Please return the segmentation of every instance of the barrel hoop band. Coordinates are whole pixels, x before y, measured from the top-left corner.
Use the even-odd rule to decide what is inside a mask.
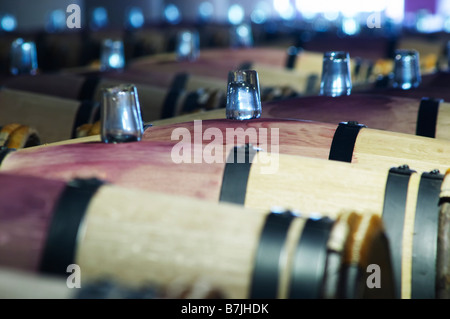
[[[354,59],[354,63],[353,74],[355,76],[359,76],[360,73],[362,68],[362,63],[363,63],[362,59],[357,57],[357,58]]]
[[[292,52],[288,51],[288,55],[286,61],[286,66],[285,64],[286,69],[292,70],[296,67],[295,66],[297,60],[298,50],[292,50]]]
[[[161,119],[169,118],[175,116],[177,102],[181,93],[185,90],[189,77],[189,73],[177,73],[172,82],[171,86],[167,94],[163,103],[161,114]]]
[[[278,290],[280,270],[280,260],[286,240],[288,231],[294,216],[291,212],[273,213],[267,215],[264,226],[261,233],[259,244],[257,250],[251,285],[250,296],[251,299],[276,299],[278,294]]]
[[[44,273],[56,275],[67,275],[67,269],[68,265],[75,263],[75,256],[79,229],[82,222],[88,206],[93,196],[101,186],[103,182],[97,179],[91,179],[85,180],[78,179],[69,182],[63,191],[56,206],[50,225],[40,264],[40,271]]]
[[[253,63],[251,61],[247,61],[242,63],[238,66],[238,70],[248,70],[252,68]]]
[[[195,110],[199,108],[199,101],[200,93],[196,91],[195,92],[191,92],[188,94],[187,95],[183,103],[182,112],[185,113],[191,113],[195,111]]]
[[[357,122],[353,121],[347,122],[340,122],[335,132],[330,150],[329,156],[329,160],[333,160],[347,162],[351,163],[355,144],[358,135],[360,130],[366,126]]]
[[[14,151],[16,151],[16,149],[4,147],[2,145],[0,148],[0,167],[2,162],[5,158],[6,158],[8,154]]]
[[[252,147],[248,143],[243,147],[234,147],[228,156],[227,161],[225,165],[219,201],[222,202],[227,202],[244,205],[245,201],[248,180],[252,163],[257,150]]]
[[[71,138],[76,138],[77,134],[77,128],[84,124],[86,124],[90,122],[93,115],[95,109],[98,105],[96,102],[88,100],[84,100],[83,102],[82,100],[78,109],[75,117],[71,135]]]
[[[331,219],[326,217],[318,219],[308,219],[305,224],[297,246],[295,251],[289,296],[290,299],[321,299],[326,275],[328,248],[328,243],[333,224]]]
[[[375,63],[372,61],[368,61],[368,67],[367,72],[365,78],[366,81],[369,81],[371,76],[373,75],[373,71],[375,67]]]
[[[81,101],[85,100],[92,101],[93,101],[96,90],[100,82],[100,77],[98,74],[94,73],[95,74],[90,74],[86,76],[85,80],[79,92],[78,97],[77,99]]]
[[[436,295],[437,258],[440,206],[440,196],[441,188],[444,176],[436,170],[431,172],[422,174],[418,192],[417,202],[414,226],[412,269],[411,298],[416,299],[435,299]]]
[[[422,98],[420,104],[417,118],[416,131],[416,135],[426,137],[435,138],[436,129],[438,112],[440,103],[444,100],[440,99]]]
[[[391,168],[387,177],[382,218],[385,226],[386,234],[389,240],[395,285],[395,293],[396,298],[401,298],[402,254],[403,232],[409,182],[414,171],[409,169],[410,168],[406,165],[395,168]]]

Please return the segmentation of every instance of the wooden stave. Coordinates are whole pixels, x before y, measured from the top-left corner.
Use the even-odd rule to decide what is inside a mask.
[[[255,210],[264,211],[273,206],[279,206],[306,212],[318,211],[335,219],[338,211],[347,209],[375,213],[382,217],[388,170],[369,170],[346,163],[279,154],[280,165],[276,174],[262,174],[264,160],[255,160],[251,168],[246,189],[244,206]],[[110,181],[125,187],[143,188],[149,191],[159,191],[177,195],[195,197],[214,202],[219,201],[220,186],[223,178],[224,164],[206,164],[182,165],[190,169],[197,166],[194,171],[180,170],[179,164],[173,164],[169,169],[167,165],[171,160],[167,150],[165,158],[156,159],[155,152],[139,155],[134,150],[133,155],[135,159],[139,157],[154,160],[153,167],[147,159],[145,165],[133,163],[134,168],[141,165],[140,170],[115,177]],[[104,178],[125,170],[125,166],[113,165],[108,174],[105,162],[101,164],[82,165],[67,162],[68,172],[57,166],[33,168],[25,168],[19,164],[20,169],[10,170],[7,166],[5,172],[21,174],[42,174],[54,178],[70,179],[76,177],[88,177],[95,171],[96,176]],[[420,177],[415,171],[407,191],[411,201],[404,216],[414,216],[415,206],[414,200],[417,196]],[[404,240],[411,246],[412,234],[405,228]],[[410,298],[410,282],[406,278],[404,297]],[[410,255],[404,254],[402,264],[406,268],[410,267]],[[92,143],[91,150],[98,146],[94,153],[99,154],[100,147],[114,147]],[[54,154],[41,160],[41,162],[50,162],[55,158]],[[164,146],[162,142],[156,142],[159,147],[170,149],[174,144]],[[71,144],[59,147],[78,148],[83,145]],[[190,183],[175,183],[181,177]],[[83,154],[83,158],[93,157],[92,152]],[[329,187],[326,198],[320,194]],[[118,154],[107,151],[109,158]],[[38,157],[36,152],[33,157],[34,162]],[[269,156],[263,152],[257,156]],[[328,176],[334,176],[334,180],[329,180]],[[126,161],[126,155],[120,161]],[[301,179],[302,183],[294,182]],[[409,222],[414,224],[414,218]],[[144,144],[153,142],[139,142]],[[161,165],[166,165],[164,170]],[[18,162],[17,156],[14,162]]]
[[[421,98],[410,98],[398,96],[384,96],[380,94],[353,94],[349,96],[333,97],[304,97],[281,101],[264,103],[263,108],[263,117],[292,118],[334,123],[350,121],[356,121],[366,125],[370,128],[410,134],[416,134],[417,121]],[[446,130],[448,120],[447,115],[449,107],[447,103],[443,102],[439,103],[439,112],[437,117],[436,138],[446,139],[450,139]]]
[[[118,283],[122,283],[132,287],[138,287],[146,282],[152,282],[164,285],[171,281],[167,278],[172,275],[166,273],[168,264],[160,265],[158,275],[154,274],[149,275],[148,268],[153,264],[137,251],[136,245],[140,245],[145,252],[149,240],[142,240],[149,229],[157,227],[152,223],[147,223],[143,220],[153,219],[156,223],[168,224],[180,219],[191,225],[198,224],[193,231],[191,227],[184,229],[183,222],[180,223],[183,231],[177,232],[173,230],[166,232],[171,227],[163,227],[163,232],[155,236],[165,236],[168,240],[172,235],[186,236],[173,244],[183,249],[190,232],[193,241],[201,246],[210,247],[206,251],[210,250],[209,255],[222,255],[219,249],[215,249],[210,241],[200,243],[202,233],[197,233],[199,229],[205,226],[205,221],[210,220],[215,222],[222,217],[226,217],[221,224],[213,227],[216,231],[205,230],[212,235],[210,239],[214,237],[217,232],[231,227],[231,233],[224,233],[231,238],[220,238],[220,234],[215,241],[226,245],[234,242],[235,248],[224,254],[234,260],[234,271],[239,273],[243,283],[237,283],[227,277],[222,280],[210,277],[211,284],[224,292],[228,292],[228,298],[248,298],[244,293],[243,289],[250,279],[241,277],[248,275],[248,269],[244,271],[235,264],[239,260],[251,260],[254,253],[250,257],[244,252],[241,257],[236,258],[237,250],[242,249],[246,246],[255,248],[258,238],[252,240],[252,235],[258,237],[262,221],[268,215],[244,209],[238,206],[227,204],[219,205],[211,212],[211,203],[196,202],[186,198],[179,198],[180,204],[176,204],[171,196],[155,193],[150,193],[126,189],[111,185],[103,185],[90,201],[85,218],[77,236],[77,246],[75,261],[83,271],[83,282],[91,282],[104,278],[114,278]],[[46,207],[40,214],[36,211],[30,213],[28,210],[23,210],[18,214],[11,214],[3,209],[0,212],[3,216],[2,228],[9,234],[10,240],[1,246],[2,266],[13,269],[30,273],[43,272],[39,267],[39,263],[42,256],[45,237],[51,223],[53,208]],[[362,229],[369,232],[362,241],[368,244],[376,244],[385,249],[388,247],[385,239],[383,227],[379,222],[369,230],[364,229],[358,225],[349,231],[341,228],[347,226],[346,220],[342,222],[333,221],[334,227],[332,232],[346,242]],[[0,174],[3,183],[6,177],[7,184],[14,183],[16,187],[21,180],[27,182],[31,180],[35,184],[40,182],[44,188],[49,184],[63,188],[64,183],[51,180]],[[376,297],[392,298],[392,290],[389,288],[381,291],[381,295],[374,294],[369,291],[354,294],[351,298]],[[33,228],[33,224],[23,224],[26,219],[40,219],[48,226],[35,229],[32,237],[28,231],[28,238],[24,229]],[[27,186],[23,186],[16,198],[31,196],[35,199],[41,198],[42,195],[49,199],[47,193],[39,195],[32,194],[33,190]],[[161,250],[160,244],[156,244],[153,248],[153,254],[161,254],[153,261],[156,265],[163,257],[168,255],[166,249]],[[166,259],[174,259],[174,267],[179,276],[186,275],[186,262],[180,264],[176,262],[177,256]],[[301,229],[309,218],[305,216],[293,216],[299,227],[293,228],[301,236]],[[200,274],[197,266],[193,274],[186,277],[188,283],[209,276]],[[134,222],[136,229],[128,234],[130,242],[125,244],[118,234],[124,234]],[[390,267],[389,261],[378,260],[380,255],[375,252],[367,251],[371,246],[364,253],[371,255],[386,267]],[[115,198],[119,200],[129,214],[124,214],[123,206],[120,212],[110,203]],[[204,260],[201,264],[209,265],[208,274],[214,273],[214,269],[223,268],[214,263]],[[40,247],[32,249],[30,243],[35,242],[37,233],[42,238]],[[236,239],[238,234],[245,234],[249,241],[243,242]],[[192,260],[195,255],[190,247],[184,254]],[[191,204],[196,213],[188,216],[185,211]],[[160,208],[149,209],[148,204],[152,202]],[[383,284],[392,285],[391,278],[384,279]],[[120,252],[129,256],[126,260],[133,260],[133,263],[126,262]],[[5,259],[13,259],[17,264],[5,263]],[[122,227],[121,232],[114,232],[110,230],[117,227]],[[343,254],[344,246],[342,246],[340,251],[335,250],[334,254]],[[59,198],[61,193],[53,192],[52,197]],[[130,239],[139,233],[140,240]],[[365,284],[365,281],[356,280],[357,285]],[[10,226],[18,230],[22,228],[22,232],[14,232]],[[228,287],[233,285],[238,286],[234,291]],[[385,250],[383,257],[389,256],[389,251]],[[28,263],[24,262],[20,258],[28,258]],[[179,214],[183,212],[178,217],[165,215]],[[246,232],[236,231],[246,227]],[[253,266],[243,264],[244,268],[250,268]],[[351,261],[358,267],[358,260]],[[144,271],[137,271],[142,267],[148,270]],[[291,246],[297,241],[291,239]],[[18,225],[16,221],[21,221],[23,225]],[[361,272],[364,277],[365,271],[365,267]],[[22,244],[22,250],[16,250]],[[29,260],[33,260],[32,266],[31,268]],[[174,253],[181,253],[177,248]],[[23,205],[15,203],[15,207]],[[358,216],[354,212],[350,216]],[[34,252],[30,258],[30,250]],[[166,276],[165,281],[160,275]],[[153,270],[158,271],[158,265]],[[111,214],[115,215],[115,218],[111,218]],[[27,203],[29,207],[34,204]],[[235,219],[241,219],[240,223]],[[105,205],[110,207],[105,209]],[[21,236],[22,240],[17,240]],[[289,240],[284,245],[288,245]],[[133,267],[135,271],[129,269]],[[150,253],[151,249],[146,252]]]
[[[201,137],[207,129],[220,130],[222,137],[226,137],[226,129],[232,129],[237,136],[248,136],[250,130],[254,130],[257,138],[260,129],[267,130],[267,145],[260,145],[256,142],[251,142],[254,146],[261,147],[266,151],[270,151],[271,137],[271,130],[277,129],[279,133],[274,133],[274,137],[278,137],[277,152],[284,154],[297,155],[324,159],[345,160],[331,157],[330,152],[333,143],[337,128],[346,123],[342,123],[338,126],[330,123],[291,119],[271,118],[263,118],[244,121],[236,121],[218,118],[216,119],[196,120],[185,122],[174,123],[164,120],[155,122],[144,131],[143,141],[160,141],[178,143],[180,136],[171,137],[174,130],[181,130],[191,133],[191,142],[195,142],[194,138],[194,126],[201,127]],[[406,164],[420,171],[429,171],[437,169],[443,172],[449,167],[449,160],[446,155],[449,146],[447,140],[430,138],[408,134],[362,127],[357,134],[353,149],[348,154],[354,164],[367,168],[377,168],[381,166],[387,169]],[[95,142],[100,142],[98,125],[87,127],[93,135],[82,138],[49,145],[74,143]],[[181,119],[202,118],[202,113],[178,117]],[[227,139],[226,143],[230,148],[238,142]],[[212,142],[208,138],[199,142],[207,145]],[[341,149],[337,145],[335,149]],[[352,145],[351,140],[348,145]]]
[[[227,138],[226,129],[233,129],[237,137],[242,136],[240,145],[244,144],[243,139],[248,131],[254,129],[257,133],[261,129],[267,130],[267,143],[258,143],[266,136],[261,132],[261,137],[257,134],[257,141],[249,141],[256,147],[261,147],[267,151],[271,152],[271,130],[278,129],[279,133],[274,135],[279,141],[277,151],[283,154],[306,156],[315,158],[330,159],[330,151],[338,126],[330,123],[274,118],[262,118],[246,121],[237,121],[222,119],[184,122],[173,124],[151,126],[144,131],[143,141],[161,141],[177,143],[179,141],[175,135],[172,139],[172,133],[177,129],[189,131],[192,143],[196,142],[194,132],[202,130],[202,136],[207,129],[219,129],[224,139],[224,145],[236,145],[237,140]],[[435,139],[407,134],[367,128],[362,127],[357,135],[350,162],[366,168],[389,168],[407,164],[419,171],[431,171],[435,169],[445,172],[450,164],[450,160],[445,154],[450,151],[450,144],[445,140]],[[207,145],[212,141],[203,139],[199,142]],[[236,129],[244,130],[240,132]]]
[[[4,88],[0,92],[0,102],[2,106],[0,109],[0,117],[9,123],[20,123],[32,127],[38,131],[41,138],[42,143],[49,143],[73,138],[77,127],[82,124],[93,121],[97,107],[95,103],[66,99],[53,96],[22,91]]]
[[[288,70],[290,66],[288,66],[292,53],[289,52],[288,48],[258,47],[245,48],[227,49],[228,48],[202,50],[199,59],[196,61],[199,67],[192,71],[201,74],[207,74],[209,68],[203,68],[202,63],[216,65],[224,70],[231,70],[245,64],[248,64],[255,68],[259,67],[263,69],[266,67],[273,68],[280,70]],[[301,50],[296,52],[295,62],[290,70],[308,75],[314,74],[320,77],[322,69],[323,53],[315,51],[305,51]],[[174,54],[162,54],[154,56],[140,58],[131,63],[130,68],[134,70],[144,69],[159,68],[165,70],[171,70],[169,63],[175,65],[179,64],[176,60]],[[357,64],[352,61],[352,66]]]

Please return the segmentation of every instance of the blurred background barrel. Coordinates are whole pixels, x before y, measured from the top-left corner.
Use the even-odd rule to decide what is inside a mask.
[[[366,168],[388,168],[407,164],[419,171],[430,171],[434,169],[438,169],[444,172],[449,168],[450,159],[445,153],[450,144],[447,140],[435,139],[388,131],[371,129],[357,122],[342,122],[338,125],[320,122],[269,118],[264,118],[245,121],[239,121],[223,119],[194,121],[162,125],[155,125],[145,129],[143,141],[169,141],[176,143],[184,140],[185,135],[190,137],[190,144],[201,143],[205,145],[218,143],[230,146],[250,144],[265,151],[279,153],[350,162]]]
[[[125,284],[120,284],[110,278],[101,278],[89,281],[84,281],[82,285],[77,286],[69,280],[56,275],[40,274],[4,267],[0,268],[0,281],[2,284],[0,290],[0,299],[101,299],[207,299],[221,299],[223,296],[220,291],[211,286],[204,280],[199,280],[190,285],[183,282],[183,278],[176,279],[166,285],[159,285],[147,283],[131,288]]]
[[[397,295],[406,298],[424,296],[433,298],[438,294],[434,281],[429,281],[418,272],[410,272],[421,259],[419,251],[425,249],[421,243],[427,243],[426,251],[434,252],[427,263],[433,265],[425,273],[436,268],[438,237],[441,227],[437,219],[441,214],[440,198],[441,186],[444,176],[437,171],[425,172],[417,171],[405,165],[390,169],[381,167],[365,168],[349,163],[275,153],[257,152],[248,146],[229,151],[221,145],[215,148],[215,154],[203,153],[203,145],[179,144],[143,141],[142,142],[111,145],[100,143],[72,144],[44,147],[18,151],[7,155],[2,165],[3,172],[19,175],[53,178],[66,182],[75,178],[100,178],[119,186],[191,197],[213,202],[230,202],[260,211],[266,211],[276,206],[303,212],[320,212],[335,219],[342,210],[370,212],[383,218],[389,225],[388,237],[394,248],[397,289]],[[436,217],[425,221],[423,214]],[[428,234],[421,227],[432,230]],[[428,243],[437,244],[433,248]],[[439,280],[433,273],[434,280]]]
[[[49,143],[69,139],[76,137],[76,128],[86,123],[91,123],[97,119],[95,115],[99,105],[89,101],[81,101],[61,98],[48,95],[4,88],[0,90],[0,124],[5,125],[12,122],[30,126],[34,128],[39,132],[41,143]]]

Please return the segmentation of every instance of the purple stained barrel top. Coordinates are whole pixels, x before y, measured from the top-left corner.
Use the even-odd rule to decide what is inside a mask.
[[[25,149],[9,154],[2,163],[1,171],[18,174],[52,178],[64,181],[68,181],[77,178],[96,178],[125,187],[144,189],[148,191],[159,191],[214,200],[218,199],[223,172],[224,163],[213,163],[206,165],[202,158],[202,152],[193,147],[184,149],[192,165],[181,165],[177,162],[180,158],[177,152],[172,152],[175,143],[142,141],[129,143],[113,144],[107,144],[98,142],[71,144]],[[195,159],[199,154],[201,163],[194,163]],[[193,187],[185,187],[186,182]]]
[[[419,87],[405,90],[388,87],[373,87],[357,92],[360,94],[378,95],[388,97],[395,97],[420,100],[423,98],[427,98],[442,99],[446,101],[450,101],[450,72],[446,71],[438,71],[422,75],[422,80]]]
[[[420,103],[420,99],[414,98],[405,98],[394,96],[387,96],[380,94],[353,94],[349,96],[332,97],[324,96],[312,96],[295,98],[279,101],[267,102],[262,105],[263,112],[262,116],[268,118],[287,118],[307,120],[337,124],[341,122],[356,121],[370,128],[386,130],[410,134],[415,134],[417,114]]]
[[[45,244],[47,231],[50,223],[55,206],[65,186],[64,182],[29,176],[22,176],[0,172],[0,266],[22,269],[28,271],[37,271],[39,266],[41,255]]]
[[[228,148],[249,143],[266,151],[270,151],[279,152],[283,154],[309,156],[317,158],[328,158],[330,148],[337,125],[326,123],[288,119],[263,118],[242,121],[223,119],[216,119],[178,123],[167,125],[150,127],[144,132],[143,140],[150,141],[168,141],[176,142],[182,139],[182,133],[188,131],[190,135],[192,143],[196,142],[200,142],[204,144],[217,143],[229,146]]]

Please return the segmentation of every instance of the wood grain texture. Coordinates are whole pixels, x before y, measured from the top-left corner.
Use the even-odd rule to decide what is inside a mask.
[[[143,140],[148,141],[161,141],[178,143],[179,138],[174,132],[186,133],[191,136],[190,142],[195,143],[200,142],[206,145],[213,143],[218,143],[221,145],[226,145],[228,150],[235,146],[240,146],[249,143],[256,147],[260,147],[267,152],[279,152],[283,154],[299,155],[317,158],[322,158],[327,159],[336,127],[334,124],[305,121],[278,119],[267,119],[263,118],[244,121],[239,121],[223,119],[213,120],[203,120],[199,122],[192,121],[175,124],[162,125],[158,125],[150,127],[144,132]],[[200,133],[202,138],[198,139],[195,133]]]
[[[289,118],[316,121],[337,124],[341,122],[354,121],[364,124],[369,128],[386,130],[410,134],[415,134],[416,123],[420,100],[394,97],[387,97],[382,95],[358,94],[333,98],[320,96],[295,98],[283,101],[268,102],[263,105],[263,117],[270,118]]]
[[[216,119],[184,122],[171,124],[166,122],[158,123],[146,129],[143,136],[143,141],[158,141],[176,144],[181,141],[189,143],[202,143],[205,148],[214,145],[225,145],[227,152],[236,145],[241,145],[248,143],[261,148],[266,151],[324,159],[328,159],[334,135],[337,125],[323,122],[272,118],[261,118],[247,121],[237,121],[222,119]],[[363,128],[359,133],[356,140],[353,154],[352,163],[368,169],[388,169],[406,164],[418,171],[431,171],[437,169],[445,172],[450,166],[450,143],[446,140],[422,137],[410,134],[367,128]],[[91,142],[100,142],[100,136],[92,136],[49,145]],[[187,136],[187,140],[183,139]]]
[[[419,172],[428,172],[437,169],[444,173],[450,166],[450,141],[441,139],[429,138],[408,134],[371,129],[362,129],[358,135],[355,145],[352,163],[366,167],[388,168],[406,165]]]
[[[445,102],[441,102],[439,107],[437,120],[436,127],[436,133],[435,131],[436,138],[447,140],[450,140],[450,103],[443,101]]]
[[[216,162],[208,163],[200,157],[200,163],[195,163],[195,156],[202,155],[199,148],[192,148],[188,158],[190,163],[175,163],[172,154],[174,143],[154,142],[144,142],[117,144],[91,143],[62,145],[30,149],[12,153],[3,161],[1,169],[5,172],[12,172],[22,175],[31,175],[58,179],[66,181],[75,178],[85,178],[96,177],[126,187],[140,188],[151,191],[158,191],[218,201],[227,152],[223,151]],[[259,152],[252,165],[247,192],[246,206],[267,209],[274,205],[301,210],[305,212],[318,211],[326,213],[335,213],[340,209],[354,209],[363,211],[380,212],[382,207],[387,170],[366,169],[347,163],[283,154]],[[185,145],[190,148],[190,144],[178,144],[179,148]]]
[[[8,89],[2,89],[0,93],[0,120],[6,124],[14,122],[33,127],[39,132],[42,142],[47,143],[70,139],[72,135],[72,131],[77,112],[81,103],[78,101],[40,94]]]
[[[147,142],[116,144],[93,143],[71,144],[41,148],[28,149],[23,153],[15,152],[14,156],[8,157],[2,164],[2,170],[24,175],[31,175],[57,179],[66,181],[76,178],[87,178],[96,177],[126,187],[139,188],[149,190],[160,191],[218,201],[224,165],[223,163],[201,164],[194,163],[194,150],[190,157],[192,164],[178,164],[173,161],[171,153],[174,143]]]
[[[89,206],[88,216],[85,222],[85,232],[77,253],[77,262],[83,270],[86,280],[105,275],[111,275],[128,284],[137,285],[146,281],[161,283],[169,282],[181,276],[193,281],[203,278],[217,287],[221,287],[228,298],[247,298],[256,250],[265,214],[246,211],[240,207],[232,205],[219,206],[204,202],[196,202],[178,197],[175,202],[172,197],[161,194],[150,194],[139,191],[125,190],[111,186],[102,188]]]
[[[98,280],[107,279],[128,288],[139,288],[149,284],[156,287],[166,287],[179,280],[191,287],[202,281],[217,289],[227,298],[248,298],[256,260],[256,254],[263,225],[269,211],[259,212],[236,205],[201,201],[186,197],[174,197],[168,194],[125,188],[114,185],[103,185],[91,199],[77,239],[77,249],[74,263],[81,267],[81,287]],[[47,196],[47,205],[44,215],[41,202],[32,201],[26,206],[21,203],[21,209],[10,211],[4,200],[0,206],[0,226],[2,231],[0,278],[8,276],[0,290],[0,296],[7,294],[10,298],[18,294],[23,298],[33,295],[22,292],[1,290],[9,285],[41,289],[41,298],[70,298],[75,296],[68,291],[64,281],[54,281],[49,277],[37,277],[38,268],[22,268],[26,264],[20,259],[33,257],[37,262],[43,250],[42,241],[37,235],[45,237],[49,227],[36,228],[38,217],[44,220],[48,227],[54,207],[60,195],[51,198]],[[279,287],[278,298],[286,298],[290,289],[289,276],[292,269],[294,249],[301,237],[308,214],[296,216],[289,230],[289,236],[284,244],[279,277],[287,279]],[[6,195],[14,199],[24,198],[35,199],[42,193],[34,189],[47,190],[50,184],[60,186],[65,184],[51,180],[0,174],[0,182],[8,183],[10,190]],[[380,224],[374,224],[371,229],[360,227],[349,232],[346,220],[332,229],[332,236],[336,244],[336,238],[343,242],[340,249],[333,246],[334,252],[344,255],[347,239],[378,242],[370,236],[372,232],[384,231]],[[22,235],[18,236],[11,229],[18,229],[19,223]],[[14,275],[25,270],[22,280]],[[12,269],[9,275],[1,271],[6,268]],[[388,251],[388,246],[381,246],[379,250]],[[7,239],[4,230],[10,231]],[[357,255],[353,262],[359,263]],[[4,261],[15,260],[15,264]],[[27,240],[22,242],[25,233]],[[378,263],[385,262],[377,258]],[[322,280],[327,281],[326,275]],[[27,249],[20,249],[21,245]]]
[[[199,58],[195,61],[176,61],[173,55],[168,55],[160,57],[152,57],[139,59],[131,64],[129,68],[132,72],[146,70],[148,74],[147,78],[154,77],[151,73],[155,72],[155,75],[163,73],[168,74],[173,74],[177,73],[181,70],[193,75],[203,77],[209,77],[213,79],[220,79],[223,83],[221,88],[226,89],[226,84],[228,72],[236,69],[244,63],[251,62],[251,69],[258,71],[260,85],[263,87],[273,87],[288,86],[303,94],[306,92],[308,80],[311,75],[315,75],[319,79],[316,83],[314,92],[318,92],[322,66],[323,54],[315,52],[303,52],[298,55],[294,69],[288,70],[285,66],[288,56],[287,50],[279,48],[265,48],[219,49],[211,49],[202,51]],[[212,84],[205,83],[206,87]]]
[[[5,267],[9,267],[26,271],[37,271],[40,263],[41,254],[45,243],[47,231],[50,223],[55,205],[59,197],[65,186],[64,182],[52,180],[43,180],[39,178],[28,176],[20,176],[2,173],[0,176],[0,201],[1,205],[0,212],[0,264]]]
[[[246,194],[245,207],[262,213],[269,211],[273,206],[282,207],[307,214],[318,213],[335,218],[343,211],[353,210],[381,216],[382,212],[387,172],[362,169],[353,164],[281,154],[276,158],[271,154],[259,152],[251,168]],[[19,156],[10,163],[20,165],[26,164],[30,166],[7,170],[10,173],[39,175],[65,180],[69,178],[94,176],[108,180],[115,184],[132,188],[132,192],[138,192],[137,188],[180,196],[195,197],[217,202],[224,166],[218,166],[215,178],[207,172],[208,166],[200,164],[184,164],[179,166],[179,170],[172,176],[173,168],[167,170],[168,166],[159,162],[163,157],[157,155],[157,148],[152,149],[153,153],[134,151],[130,157],[130,153],[137,144],[151,146],[151,142],[125,144],[120,154],[119,148],[96,147],[95,143],[83,145],[89,152],[76,153],[82,149],[82,145],[74,144],[55,147],[59,152],[64,164],[55,163],[55,153],[44,155],[34,151],[32,158],[23,159]],[[410,185],[408,192],[412,197],[417,191],[417,185]],[[36,167],[35,163],[40,161],[48,163],[46,167]],[[185,173],[190,171],[196,174],[198,180]],[[159,151],[164,150],[163,142],[158,142]],[[83,165],[84,159],[90,159],[87,165]],[[148,158],[142,166],[143,158]],[[49,147],[37,150],[49,150]],[[197,185],[199,179],[203,184]]]
[[[236,144],[238,139],[233,139],[234,134],[227,134],[227,129],[242,137],[240,144],[247,142],[271,152],[272,143],[279,145],[277,149],[272,150],[284,154],[297,155],[317,158],[328,159],[335,131],[338,126],[329,123],[310,121],[262,118],[248,121],[237,121],[220,119],[216,120],[204,120],[200,122],[192,121],[174,124],[158,125],[149,128],[144,132],[143,140],[177,141],[176,136],[172,137],[173,132],[187,130],[192,137],[191,142],[195,142],[193,137],[196,131],[201,132],[203,137],[205,132],[218,132],[209,139],[205,138],[200,141],[205,144],[210,144],[212,139],[218,139],[225,144]],[[359,132],[354,149],[352,163],[370,169],[388,169],[406,164],[418,171],[431,171],[435,169],[446,171],[450,166],[450,143],[446,140],[421,137],[410,134],[365,128]],[[269,146],[259,144],[264,141],[268,142]],[[270,139],[273,133],[273,141]]]

